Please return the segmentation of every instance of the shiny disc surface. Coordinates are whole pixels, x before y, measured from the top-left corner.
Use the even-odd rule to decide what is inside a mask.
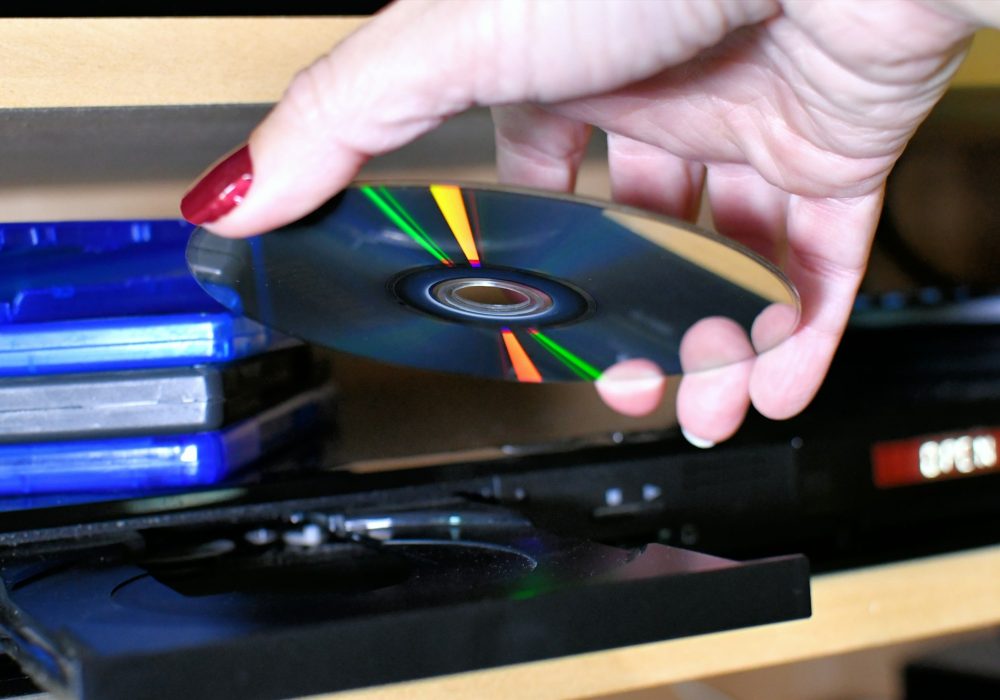
[[[192,236],[187,252],[190,269],[209,293],[231,309],[303,340],[394,364],[515,381],[594,381],[612,364],[635,357],[653,360],[667,375],[700,370],[744,359],[774,346],[788,335],[797,323],[799,307],[795,290],[773,266],[729,242],[679,222],[611,204],[521,190],[441,184],[399,185],[360,184],[350,187],[310,216],[273,232],[248,239],[226,239],[199,228]]]

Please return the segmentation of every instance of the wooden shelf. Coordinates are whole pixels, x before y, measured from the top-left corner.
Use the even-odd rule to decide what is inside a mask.
[[[4,56],[3,79],[0,83],[0,108],[17,108],[263,103],[276,102],[296,71],[311,63],[366,20],[353,17],[281,17],[251,18],[215,17],[211,18],[45,18],[0,20],[0,55]]]
[[[371,700],[387,696],[409,700],[452,698],[550,698],[589,697],[625,692],[746,670],[800,661],[1000,625],[1000,545],[981,549],[815,577],[812,586],[814,613],[811,619],[669,641],[325,696],[333,700]]]

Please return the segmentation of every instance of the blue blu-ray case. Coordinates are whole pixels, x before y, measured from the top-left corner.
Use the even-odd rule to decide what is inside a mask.
[[[334,390],[328,385],[304,392],[254,417],[220,430],[183,435],[114,438],[41,443],[0,445],[0,495],[140,492],[144,493],[217,484],[271,452],[306,434],[319,425],[333,398]]]
[[[10,376],[133,369],[227,362],[292,344],[291,340],[249,319],[226,312],[193,314],[173,314],[69,320],[30,324],[11,324],[0,328],[0,376]]]
[[[0,224],[0,325],[115,316],[169,313],[219,312],[225,309],[201,289],[188,270],[185,258],[185,247],[193,227],[184,220],[98,221]]]
[[[134,369],[228,362],[289,344],[289,340],[223,307],[201,288],[189,271],[184,251],[193,226],[182,219],[0,224],[0,377]]]
[[[195,226],[181,219],[150,219],[146,220],[108,220],[0,223],[0,255],[5,259],[14,256],[35,259],[42,255],[76,257],[87,254],[106,254],[143,247],[183,248]]]

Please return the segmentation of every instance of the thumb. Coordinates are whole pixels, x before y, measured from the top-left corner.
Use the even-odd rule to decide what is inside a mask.
[[[549,103],[603,93],[652,75],[716,43],[734,27],[759,21],[776,11],[775,0],[690,0],[670,4],[652,0],[623,3],[579,3],[573,0],[490,2],[436,2],[424,0],[393,4],[294,78],[281,100],[249,137],[248,144],[212,168],[181,202],[183,216],[222,235],[241,236],[269,230],[304,216],[348,184],[368,158],[396,149],[441,124],[445,119],[475,105],[489,106],[525,102]]]
[[[446,23],[436,18],[446,7],[418,2],[393,4],[306,69],[296,74],[279,102],[249,136],[247,144],[210,167],[180,203],[183,217],[223,235],[242,236],[267,231],[302,217],[347,185],[369,158],[404,145],[470,105],[468,91],[456,77],[435,68],[442,65],[450,69],[449,53],[458,49],[456,37],[434,37]],[[416,70],[414,56],[428,69]],[[431,57],[427,47],[435,47]]]

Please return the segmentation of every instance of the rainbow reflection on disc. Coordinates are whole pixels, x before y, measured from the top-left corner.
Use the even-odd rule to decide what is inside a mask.
[[[204,288],[226,306],[285,333],[319,345],[399,365],[520,382],[596,380],[609,366],[632,357],[653,360],[669,375],[724,364],[773,347],[791,332],[798,320],[798,296],[788,281],[771,264],[723,239],[683,223],[627,207],[573,197],[500,187],[468,187],[451,184],[354,184],[310,216],[270,233],[247,239],[225,239],[198,228],[192,236],[187,253],[189,266]],[[717,335],[724,347],[713,347],[712,324],[718,321],[745,334],[747,351],[728,332]],[[702,354],[692,360],[692,347]]]

